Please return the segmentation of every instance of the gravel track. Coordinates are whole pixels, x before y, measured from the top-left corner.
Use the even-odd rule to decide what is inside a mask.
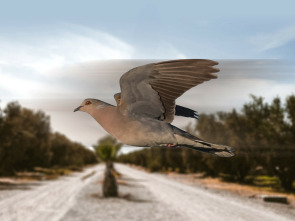
[[[287,206],[283,205],[274,206],[270,204],[261,202],[253,199],[249,199],[242,197],[236,196],[225,191],[216,191],[203,188],[203,187],[184,184],[168,178],[160,174],[152,174],[141,171],[139,171],[123,165],[117,165],[117,169],[130,177],[143,180],[142,185],[146,187],[164,205],[166,204],[169,208],[179,212],[182,215],[187,217],[187,220],[194,220],[203,221],[212,220],[212,221],[219,220],[227,220],[271,221],[279,221],[295,220],[295,211]]]
[[[16,191],[12,194],[8,191],[1,190],[0,194],[3,196],[0,199],[0,220],[7,221],[13,220],[14,221],[33,221],[37,220],[42,221],[51,221],[59,220],[73,205],[79,191],[84,187],[93,179],[98,178],[100,171],[102,175],[103,165],[100,165],[93,168],[89,168],[80,173],[74,173],[68,176],[64,176],[54,181],[38,182],[24,190]],[[82,178],[93,171],[94,169],[97,173],[92,177],[83,180]]]
[[[190,185],[179,182],[164,175],[144,172],[121,164],[116,164],[115,167],[123,176],[119,179],[120,187],[119,185],[120,198],[111,198],[105,199],[101,197],[101,182],[97,182],[103,178],[104,165],[100,165],[87,169],[83,172],[63,177],[54,181],[38,182],[28,188],[13,190],[0,190],[0,220],[29,221],[33,220],[44,221],[58,220],[63,221],[95,221],[99,220],[108,221],[108,220],[115,221],[149,220],[158,221],[167,220],[171,221],[194,220],[202,221],[213,220],[233,220],[266,221],[279,220],[281,221],[294,220],[295,215],[295,211],[286,205],[264,203],[256,199],[250,199],[232,194],[225,191],[219,191],[208,189],[200,185]],[[96,174],[83,179],[87,174],[91,174],[95,170]]]

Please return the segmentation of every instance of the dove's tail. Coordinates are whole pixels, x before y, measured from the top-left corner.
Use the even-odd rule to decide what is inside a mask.
[[[234,156],[234,148],[228,146],[210,143],[188,133],[178,128],[173,126],[174,135],[176,136],[178,142],[177,146],[185,147],[187,148],[196,150],[202,152],[208,153],[221,157],[230,157]]]

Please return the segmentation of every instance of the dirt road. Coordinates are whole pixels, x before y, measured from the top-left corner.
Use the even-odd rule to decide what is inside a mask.
[[[141,179],[144,186],[151,191],[152,194],[156,196],[158,200],[171,209],[177,211],[189,220],[213,220],[211,221],[220,220],[229,220],[272,221],[295,220],[295,211],[279,206],[279,207],[264,203],[257,202],[252,199],[247,199],[224,192],[218,192],[206,189],[199,186],[191,186],[177,182],[159,174],[150,174],[142,171],[138,171],[123,165],[117,165],[119,171],[124,171],[124,173],[133,178]]]
[[[112,198],[106,199],[96,196],[101,188],[98,180],[102,178],[103,170],[103,164],[86,170],[82,173],[78,173],[52,181],[33,186],[29,189],[11,193],[8,191],[0,192],[0,220],[10,221],[14,220],[31,221],[29,220],[47,221],[56,220],[67,221],[128,220],[170,220],[168,221],[193,220],[203,221],[212,220],[224,220],[277,221],[292,220],[295,216],[295,211],[285,205],[275,205],[264,203],[254,199],[249,199],[241,197],[222,191],[209,190],[202,186],[192,186],[178,182],[164,175],[148,173],[134,169],[124,165],[116,165],[116,169],[123,174],[119,191],[124,197],[118,199]],[[85,175],[90,174],[93,170],[97,171],[94,175],[82,180]]]
[[[41,182],[37,182],[17,190],[13,190],[13,194],[6,190],[0,191],[0,220],[3,221],[36,221],[34,220],[43,221],[56,221],[61,219],[64,215],[73,205],[76,199],[76,196],[81,189],[85,187],[93,179],[102,174],[103,169],[103,165],[100,165],[93,168],[86,169],[81,173],[75,173],[68,176],[65,176],[53,181]],[[81,179],[86,175],[91,173],[92,171],[96,171],[95,175],[86,179]]]

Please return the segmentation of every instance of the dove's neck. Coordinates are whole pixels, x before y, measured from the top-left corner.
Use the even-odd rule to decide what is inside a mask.
[[[110,105],[106,105],[106,106],[99,108],[95,109],[89,113],[107,132],[114,136],[118,138],[119,134],[119,129],[117,124],[119,124],[122,120],[122,116],[117,109],[117,107]]]

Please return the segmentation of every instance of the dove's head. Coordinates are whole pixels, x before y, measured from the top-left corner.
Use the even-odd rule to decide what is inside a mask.
[[[74,108],[74,112],[79,111],[81,111],[89,113],[95,110],[95,109],[99,109],[104,107],[107,106],[108,106],[108,104],[102,101],[95,99],[87,98],[89,99],[85,99],[80,106],[75,109]]]

